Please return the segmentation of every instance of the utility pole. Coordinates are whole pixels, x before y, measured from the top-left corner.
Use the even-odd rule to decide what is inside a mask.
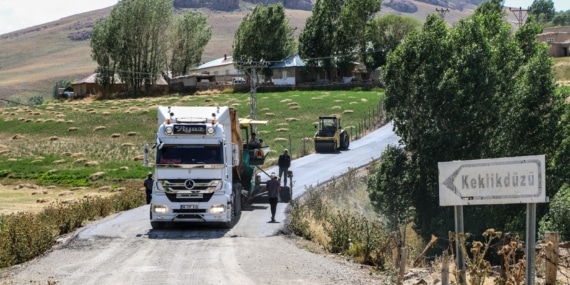
[[[237,64],[238,69],[243,70],[249,76],[251,81],[250,84],[250,118],[256,121],[257,117],[257,97],[256,90],[260,85],[258,81],[257,70],[260,69],[267,68],[270,63],[263,60],[258,61],[260,62],[246,61],[238,61]],[[252,127],[252,129],[255,133],[257,131],[255,123]]]
[[[514,9],[510,8],[508,9],[514,14],[518,21],[518,25],[519,27],[522,25],[528,14],[526,12],[530,11],[527,9],[522,9],[520,6],[518,9]],[[516,12],[518,12],[518,16],[517,14]],[[524,11],[524,16],[523,14]]]
[[[445,14],[451,11],[447,8],[443,9],[445,8],[436,8],[436,10],[439,14],[439,16],[443,19],[445,18]]]

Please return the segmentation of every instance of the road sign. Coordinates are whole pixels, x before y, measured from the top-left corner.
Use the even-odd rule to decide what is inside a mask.
[[[443,162],[438,162],[439,176],[439,194],[440,206],[478,205],[495,204],[540,203],[546,202],[545,189],[545,155],[528,156],[478,160]]]

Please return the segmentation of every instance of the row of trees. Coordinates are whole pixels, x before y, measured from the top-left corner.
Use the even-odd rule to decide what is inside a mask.
[[[537,19],[541,23],[546,27],[551,26],[563,26],[570,25],[570,10],[564,11],[555,11],[553,0],[534,0],[532,4],[529,8],[529,13]]]
[[[385,63],[387,54],[396,47],[403,38],[411,31],[419,28],[422,24],[417,19],[396,15],[391,15],[380,18],[373,17],[380,9],[380,0],[318,0],[313,8],[312,14],[307,20],[305,26],[300,33],[297,44],[293,35],[294,29],[290,27],[283,6],[279,3],[266,6],[257,5],[251,14],[246,15],[236,33],[233,44],[233,58],[238,61],[249,62],[278,62],[297,50],[300,56],[305,60],[308,67],[323,67],[327,72],[327,78],[333,78],[337,75],[347,74],[352,68],[353,62],[358,61],[363,62],[369,70],[379,67]]]
[[[255,7],[251,14],[246,15],[235,33],[233,44],[233,57],[236,62],[277,62],[296,52],[306,59],[309,67],[324,66],[328,73],[328,79],[348,73],[356,60],[362,62],[371,70],[385,64],[387,54],[396,47],[406,34],[420,27],[421,23],[413,18],[394,15],[378,18],[373,17],[380,9],[381,0],[318,0],[297,41],[294,36],[295,28],[290,27],[283,5],[279,3],[266,6],[260,4]],[[170,70],[173,76],[187,74],[192,67],[199,64],[204,48],[211,38],[212,30],[204,14],[194,11],[187,11],[181,14],[173,14],[172,2],[168,0],[126,0],[118,2],[108,18],[100,20],[95,24],[91,40],[92,57],[98,64],[99,81],[109,94],[111,84],[118,80],[126,84],[130,92],[139,92],[152,86],[165,70]],[[264,69],[265,75],[270,75],[270,69]]]
[[[297,51],[309,67],[325,67],[328,79],[347,74],[355,61],[362,62],[370,71],[385,64],[388,55],[408,33],[419,28],[422,23],[411,17],[392,15],[379,18],[374,17],[381,9],[381,0],[317,0],[296,43],[293,33],[295,29],[290,27],[282,4],[257,5],[251,14],[246,15],[236,32],[233,44],[233,58],[237,61],[276,62]],[[133,92],[138,92],[154,84],[164,70],[170,70],[174,76],[188,73],[189,69],[200,63],[202,53],[213,33],[204,14],[194,11],[187,11],[181,14],[173,14],[172,2],[168,0],[125,0],[118,3],[108,18],[98,21],[94,27],[91,41],[92,57],[98,64],[99,82],[108,87],[119,78]],[[565,14],[555,12],[552,0],[535,0],[530,8],[531,14],[541,21],[566,22]],[[266,69],[267,76],[270,71]]]
[[[453,207],[439,207],[438,184],[438,162],[545,154],[547,159],[546,195],[557,199],[559,189],[567,189],[570,157],[570,121],[570,108],[565,102],[570,90],[556,87],[552,66],[546,45],[535,40],[542,29],[531,17],[516,33],[512,33],[500,0],[490,0],[481,4],[470,18],[463,19],[450,29],[439,16],[429,15],[421,30],[412,32],[390,55],[385,69],[386,97],[385,105],[388,117],[394,122],[395,131],[401,138],[402,147],[390,147],[382,155],[382,160],[369,184],[370,196],[378,211],[387,216],[393,229],[399,229],[409,221],[413,221],[417,229],[427,241],[431,234],[444,237],[454,229]],[[465,206],[464,213],[465,229],[476,234],[482,233],[488,228],[525,233],[525,205]],[[542,225],[560,226],[560,210],[552,210],[549,204],[540,204],[537,213]]]
[[[108,18],[99,20],[94,26],[91,40],[92,58],[98,65],[99,80],[108,92],[111,85],[118,79],[126,85],[130,92],[140,92],[153,86],[164,70],[170,70],[173,75],[185,74],[189,68],[199,63],[205,46],[211,38],[211,27],[207,25],[206,16],[201,13],[193,11],[188,11],[181,14],[174,14],[171,0],[122,0],[116,5]]]

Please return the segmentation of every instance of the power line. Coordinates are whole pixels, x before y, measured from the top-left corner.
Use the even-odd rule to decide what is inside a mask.
[[[530,11],[527,9],[522,9],[520,6],[518,9],[514,9],[510,8],[508,9],[514,14],[518,21],[518,25],[519,27],[522,25],[528,14],[526,12]],[[525,12],[524,16],[523,13],[523,12]],[[518,12],[518,16],[517,14],[516,12]]]
[[[436,8],[436,12],[438,12],[440,17],[443,19],[445,18],[445,14],[451,11],[447,8],[443,9],[444,8],[439,9],[441,8]]]

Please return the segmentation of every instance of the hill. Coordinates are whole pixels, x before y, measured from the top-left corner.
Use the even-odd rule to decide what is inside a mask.
[[[97,64],[91,60],[88,32],[96,21],[110,14],[112,7],[83,13],[74,15],[51,22],[6,34],[0,35],[0,45],[2,49],[0,56],[0,99],[7,99],[14,95],[19,96],[24,99],[39,95],[49,99],[55,82],[61,80],[74,80],[82,78],[93,72]],[[239,9],[229,12],[224,12],[202,8],[198,9],[207,15],[209,25],[213,28],[212,38],[206,48],[202,58],[204,62],[222,57],[226,54],[231,54],[234,33],[245,15],[253,10],[254,4],[242,2]],[[428,14],[436,13],[436,9],[442,7],[418,1],[406,1],[413,3],[418,9],[412,13],[405,13],[399,12],[390,7],[383,5],[380,15],[395,13],[403,15],[408,15],[424,21]],[[311,11],[286,9],[287,16],[292,27],[297,27],[296,37],[304,26],[306,19],[311,15]],[[463,7],[459,10],[450,9],[444,18],[451,24],[473,13],[474,5],[469,7]]]

